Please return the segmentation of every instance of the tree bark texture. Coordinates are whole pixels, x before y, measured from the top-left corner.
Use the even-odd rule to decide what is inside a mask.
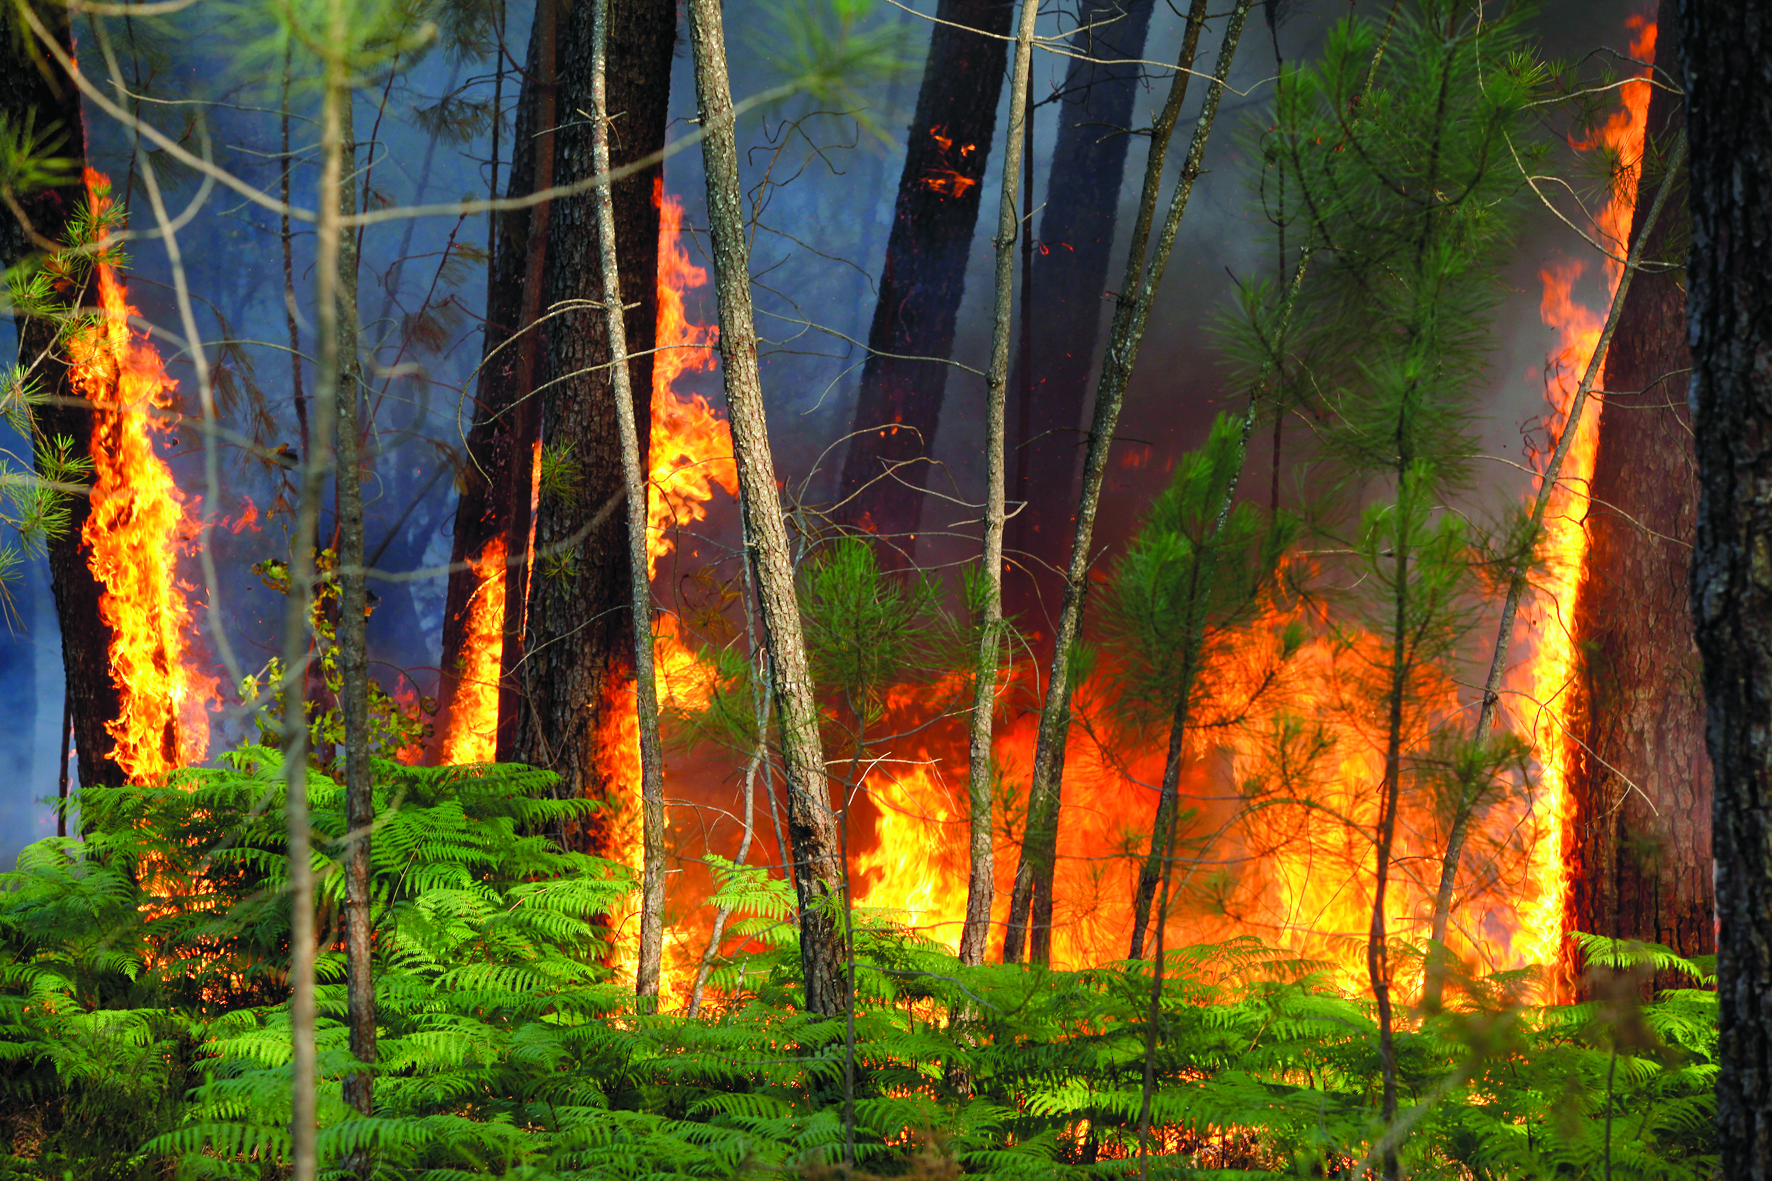
[[[1697,496],[1697,472],[1682,372],[1691,363],[1685,340],[1683,275],[1651,266],[1636,273],[1607,356],[1598,446],[1585,525],[1590,544],[1572,629],[1584,658],[1569,749],[1570,795],[1568,925],[1574,930],[1665,944],[1688,956],[1715,952],[1710,851],[1711,774],[1703,744],[1704,708],[1687,589]],[[1645,261],[1668,260],[1669,245],[1684,238],[1683,194],[1678,192],[1646,242]],[[1649,135],[1664,146],[1683,125],[1682,96],[1657,89],[1649,107]],[[1673,3],[1663,3],[1657,60],[1675,76]],[[1640,186],[1633,242],[1649,209],[1648,186]]]
[[[845,877],[836,822],[831,807],[819,726],[820,719],[796,597],[793,565],[771,450],[761,386],[733,108],[719,0],[689,0],[687,6],[695,68],[698,114],[706,134],[702,152],[719,322],[719,346],[746,529],[753,548],[765,644],[771,658],[771,682],[780,729],[799,920],[806,1009],[833,1017],[846,1011],[849,994],[841,906]]]
[[[120,698],[111,674],[110,633],[100,614],[101,585],[92,573],[82,534],[91,506],[86,496],[69,497],[70,522],[65,532],[47,544],[52,589],[62,640],[62,656],[81,786],[117,786],[125,782],[122,770],[109,754],[115,744],[105,727],[120,714]],[[20,203],[29,231],[10,209],[0,214],[0,261],[7,267],[39,251],[36,239],[63,242],[68,222],[87,200],[79,169],[84,163],[84,137],[78,90],[9,9],[0,23],[0,111],[14,119],[32,118],[38,134],[51,133],[59,143],[53,154],[74,162],[70,183],[25,197]],[[74,457],[90,454],[94,417],[70,383],[66,358],[55,349],[58,325],[47,319],[18,317],[19,358],[52,401],[34,410],[35,447],[61,436],[71,440]],[[63,52],[71,52],[65,10],[50,6],[39,14],[57,33]],[[60,293],[77,306],[90,306],[92,293],[83,290]]]
[[[543,496],[537,522],[514,757],[561,774],[561,793],[612,803],[572,839],[584,851],[610,851],[609,823],[623,812],[629,788],[599,736],[609,709],[630,690],[632,629],[627,515],[619,510],[624,493],[622,447],[618,423],[594,194],[589,191],[553,202],[543,303],[550,312],[570,300],[580,305],[551,317],[541,329],[546,344],[536,376],[543,395],[542,436],[547,449],[572,448],[571,488]],[[612,116],[610,158],[616,168],[663,147],[676,14],[670,0],[610,0],[607,101]],[[636,423],[649,424],[653,341],[655,337],[659,215],[655,191],[662,174],[656,166],[613,184],[612,209],[621,301],[629,308],[627,348]],[[581,3],[564,10],[559,30],[560,129],[556,133],[556,184],[572,183],[592,176],[591,110],[593,3]],[[645,471],[646,434],[640,434],[638,455]]]
[[[912,562],[928,473],[927,459],[939,420],[962,297],[1007,58],[1007,40],[1014,4],[1009,0],[940,0],[907,147],[852,426],[853,432],[841,479],[837,523],[887,538],[881,560],[902,566]]]
[[[1772,150],[1772,16],[1763,5],[1716,0],[1682,0],[1679,29],[1688,96],[1692,241],[1688,264],[1687,329],[1693,359],[1690,388],[1699,488],[1691,594],[1707,709],[1706,738],[1714,775],[1712,829],[1718,939],[1719,1044],[1716,1053],[1719,1175],[1734,1181],[1763,1181],[1772,1175],[1772,726],[1772,437]]]
[[[530,229],[536,208],[526,207],[498,213],[499,229],[489,269],[482,368],[478,378],[460,478],[442,630],[438,697],[441,717],[450,718],[469,637],[470,616],[482,576],[468,564],[480,558],[489,544],[508,533],[511,507],[504,492],[512,480],[514,412],[518,351],[513,341],[521,323],[524,277],[530,250]],[[531,36],[518,103],[505,196],[518,198],[535,190],[541,38]],[[506,578],[507,567],[498,567],[489,577]]]
[[[1107,282],[1135,102],[1143,72],[1138,65],[1097,65],[1074,58],[1067,72],[1032,272],[1031,349],[1027,398],[1017,407],[1014,500],[1025,504],[1012,522],[1010,548],[1020,560],[1005,581],[1005,612],[1030,632],[1051,636],[1047,615],[1062,597],[1064,548],[1074,517],[1089,377],[1107,294]],[[1085,0],[1071,44],[1072,51],[1103,59],[1141,59],[1155,0]]]

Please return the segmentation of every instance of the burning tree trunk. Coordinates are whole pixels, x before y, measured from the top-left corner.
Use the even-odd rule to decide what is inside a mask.
[[[699,116],[706,135],[703,146],[710,237],[719,310],[719,347],[746,528],[753,545],[761,610],[783,750],[806,1007],[811,1012],[834,1015],[845,1012],[848,988],[839,900],[845,879],[836,824],[830,805],[819,725],[820,719],[797,602],[791,558],[762,399],[731,94],[719,0],[690,0],[688,7]]]
[[[589,192],[553,202],[543,303],[554,315],[544,327],[546,346],[536,385],[546,389],[542,427],[546,450],[561,459],[562,478],[542,496],[537,520],[514,758],[557,771],[565,795],[617,801],[629,785],[618,781],[602,735],[606,713],[633,689],[627,647],[632,642],[627,517],[615,511],[624,495],[622,445],[617,425],[608,322],[597,305],[605,299],[595,201]],[[669,0],[615,0],[609,8],[607,102],[615,122],[609,155],[617,168],[663,147],[676,10]],[[659,215],[654,193],[660,172],[654,167],[613,184],[612,211],[622,302],[632,310],[628,348],[636,421],[647,424],[655,326]],[[591,109],[593,4],[573,4],[559,31],[560,111],[575,113],[556,131],[557,183],[573,183],[591,175],[591,122],[575,112]],[[607,852],[611,834],[605,829],[584,834],[585,848]]]
[[[1074,58],[1067,73],[1036,252],[1031,272],[1032,305],[1027,326],[1032,344],[1024,395],[1017,413],[1014,499],[1026,504],[1013,520],[1012,549],[1033,558],[1006,582],[1007,612],[1038,628],[1042,605],[1054,604],[1062,594],[1063,543],[1075,509],[1075,482],[1089,374],[1099,330],[1124,172],[1135,99],[1144,70],[1133,64],[1098,65]],[[1086,0],[1070,47],[1076,53],[1115,61],[1141,58],[1155,0]]]
[[[908,143],[852,427],[858,433],[851,442],[842,475],[838,523],[891,538],[888,548],[909,565],[922,507],[929,449],[939,419],[951,352],[1006,63],[1008,30],[1014,6],[1009,0],[940,0]]]
[[[87,197],[78,179],[85,146],[78,91],[27,30],[20,29],[11,6],[0,26],[0,113],[19,127],[27,121],[54,153],[73,162],[71,183],[16,199],[8,192],[9,214],[0,217],[0,262],[9,267],[45,245],[65,241],[68,224]],[[124,783],[124,770],[110,754],[115,743],[105,727],[121,713],[120,695],[111,674],[110,629],[103,624],[99,603],[104,588],[91,571],[81,537],[91,510],[86,496],[69,497],[70,526],[47,544],[52,588],[60,627],[66,688],[81,785],[114,786]],[[89,456],[95,416],[71,383],[68,359],[57,346],[61,325],[49,317],[18,316],[19,361],[49,401],[33,411],[33,443],[40,471],[45,470],[49,448],[59,437],[71,441],[73,458]],[[54,30],[64,54],[71,52],[65,10],[50,7],[41,12]],[[94,304],[90,289],[68,293],[76,307]]]
[[[1645,268],[1636,275],[1606,358],[1605,397],[1586,519],[1589,549],[1573,627],[1576,643],[1587,655],[1582,670],[1578,724],[1569,747],[1571,817],[1569,924],[1575,930],[1667,944],[1686,957],[1715,951],[1710,846],[1711,767],[1703,751],[1703,704],[1687,593],[1689,548],[1696,517],[1696,463],[1683,388],[1687,364],[1682,276],[1675,270]],[[1651,100],[1644,160],[1654,160],[1655,141],[1669,142],[1683,123],[1681,95],[1658,89]],[[1677,204],[1653,228],[1643,257],[1661,260],[1685,236]],[[1636,241],[1651,204],[1640,196],[1631,241]],[[1675,56],[1663,39],[1656,60],[1669,64]],[[1662,37],[1672,34],[1671,21],[1661,22]]]
[[[1764,1117],[1772,1083],[1772,734],[1765,722],[1772,713],[1772,507],[1763,490],[1772,485],[1772,373],[1765,364],[1772,347],[1772,91],[1766,84],[1766,63],[1772,62],[1772,29],[1760,8],[1715,0],[1683,0],[1679,32],[1688,91],[1691,156],[1689,197],[1693,231],[1688,270],[1688,339],[1692,348],[1691,400],[1700,486],[1691,596],[1708,714],[1706,737],[1714,774],[1713,843],[1718,939],[1719,1020],[1717,1110],[1720,1174],[1736,1181],[1763,1181],[1772,1175],[1772,1123]]]
[[[534,345],[518,336],[539,292],[527,302],[525,277],[545,246],[547,204],[504,211],[489,272],[483,358],[461,476],[442,631],[439,698],[446,723],[439,735],[438,755],[446,763],[489,761],[494,757],[506,603],[521,612],[522,595],[507,599],[506,586],[512,582],[507,544],[512,518],[511,486],[524,480],[514,469],[528,466],[528,454],[519,457],[516,426],[521,351]],[[537,7],[520,96],[506,193],[512,198],[527,195],[538,189],[538,156],[547,155],[546,173],[552,173],[554,108],[554,3],[542,0]]]

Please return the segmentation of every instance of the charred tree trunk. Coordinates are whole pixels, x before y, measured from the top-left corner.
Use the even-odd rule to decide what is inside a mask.
[[[620,509],[624,493],[622,447],[616,416],[595,201],[590,191],[553,202],[543,303],[553,314],[541,330],[546,344],[536,377],[545,390],[542,429],[547,449],[571,448],[570,488],[544,494],[538,515],[514,757],[561,774],[563,794],[623,802],[599,815],[612,820],[629,806],[598,735],[608,710],[632,691],[628,519]],[[618,167],[661,149],[664,141],[676,8],[669,0],[610,0],[607,99],[611,120],[610,162]],[[622,301],[629,310],[628,354],[636,424],[649,424],[660,215],[654,189],[662,173],[655,167],[614,183],[612,212]],[[578,111],[591,109],[593,4],[581,2],[563,11],[558,37],[561,127],[556,133],[556,183],[570,184],[592,175],[591,122]],[[607,849],[607,832],[592,830],[572,842],[592,852]],[[640,434],[640,459],[645,469],[645,433]]]
[[[1685,339],[1683,275],[1650,264],[1635,275],[1605,362],[1605,389],[1586,525],[1590,546],[1574,620],[1575,639],[1586,656],[1579,685],[1581,710],[1570,745],[1571,852],[1568,923],[1575,930],[1666,944],[1687,956],[1715,952],[1710,851],[1711,775],[1703,744],[1703,705],[1687,590],[1697,494],[1696,461],[1683,385],[1689,357]],[[1677,135],[1684,121],[1680,95],[1657,89],[1650,103],[1647,158]],[[1646,261],[1668,260],[1669,244],[1684,240],[1683,193],[1644,243]],[[1674,74],[1673,4],[1663,4],[1657,60]],[[1650,207],[1647,182],[1640,186],[1633,242]]]
[[[1135,101],[1143,71],[1137,65],[1097,65],[1074,59],[1067,73],[1031,279],[1032,305],[1028,319],[1032,345],[1026,396],[1017,409],[1014,500],[1025,504],[1012,523],[1011,549],[1023,559],[1005,581],[1006,613],[1035,633],[1051,634],[1046,618],[1063,596],[1062,569],[1077,503],[1076,479],[1084,446],[1084,412],[1093,357],[1100,330]],[[1107,60],[1141,59],[1155,0],[1087,0],[1079,14],[1079,31],[1072,37],[1072,51]]]
[[[43,249],[43,242],[62,243],[68,223],[87,198],[78,173],[84,162],[84,137],[78,91],[8,7],[0,28],[0,112],[21,126],[27,118],[57,156],[74,161],[71,183],[21,197],[17,209],[0,213],[0,250],[7,267]],[[120,698],[111,674],[110,633],[99,612],[101,585],[92,573],[82,533],[90,512],[88,498],[69,497],[69,527],[47,545],[52,588],[62,640],[63,663],[81,786],[117,786],[125,782],[122,770],[110,755],[115,743],[105,727],[120,715]],[[67,360],[56,348],[60,325],[49,319],[18,317],[19,360],[50,400],[33,414],[34,448],[61,437],[70,440],[74,457],[88,456],[93,438],[93,415],[70,383]],[[57,33],[63,52],[71,52],[65,10],[49,6],[39,13]],[[58,295],[75,306],[89,306],[91,292],[69,288]]]
[[[451,721],[469,639],[470,616],[482,581],[481,572],[469,565],[485,556],[488,547],[508,534],[511,506],[505,493],[512,480],[518,353],[515,339],[523,316],[523,291],[536,206],[497,213],[498,229],[489,268],[482,369],[479,374],[460,478],[441,640],[440,715]],[[506,190],[508,198],[535,192],[542,65],[542,37],[532,34],[517,109]],[[508,582],[508,567],[501,563],[488,567],[485,578]]]
[[[1688,339],[1692,353],[1691,398],[1699,483],[1692,603],[1708,713],[1706,735],[1714,775],[1713,844],[1718,940],[1719,1043],[1716,1050],[1719,1175],[1734,1181],[1766,1181],[1772,1170],[1772,951],[1772,728],[1772,555],[1772,372],[1765,360],[1772,352],[1772,22],[1763,6],[1719,0],[1683,0],[1679,30],[1688,97],[1692,242],[1688,265]]]
[[[859,432],[850,443],[841,479],[837,523],[887,537],[882,558],[910,565],[927,479],[926,459],[938,423],[975,227],[1007,57],[1007,36],[1014,7],[1010,0],[939,0],[935,24],[912,125],[851,430]]]

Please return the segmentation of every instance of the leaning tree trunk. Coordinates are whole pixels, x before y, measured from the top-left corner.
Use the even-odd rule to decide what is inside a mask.
[[[766,647],[769,652],[788,798],[793,881],[796,888],[805,1007],[811,1012],[833,1016],[847,1011],[851,983],[846,972],[842,917],[845,875],[819,731],[820,718],[797,601],[792,560],[769,439],[762,394],[742,194],[720,0],[688,0],[699,118],[706,133],[702,155],[706,184],[710,242],[718,304],[719,346],[747,536],[751,539]]]
[[[852,427],[854,431],[842,472],[838,523],[889,538],[880,555],[886,561],[909,566],[924,498],[929,450],[939,420],[956,327],[1006,63],[1012,0],[940,0],[907,148]]]
[[[628,812],[627,785],[600,735],[607,713],[632,691],[628,516],[619,510],[624,491],[622,448],[616,416],[607,319],[599,306],[605,298],[594,195],[587,192],[553,202],[543,303],[550,310],[572,300],[581,305],[549,319],[542,331],[546,346],[536,376],[543,398],[542,435],[546,449],[571,448],[570,488],[543,495],[538,514],[514,753],[517,760],[559,772],[563,795],[611,801],[573,842],[590,851],[610,851],[610,823]],[[607,101],[615,125],[609,155],[617,168],[659,150],[664,143],[676,10],[670,0],[612,0],[609,7]],[[629,368],[636,423],[650,423],[651,355],[655,334],[659,214],[653,191],[661,171],[655,166],[614,183],[612,212],[622,300],[627,309]],[[565,7],[559,29],[559,127],[555,184],[571,184],[592,175],[591,121],[577,112],[591,110],[593,3]],[[645,470],[645,434],[640,435],[640,459]]]
[[[1711,775],[1703,744],[1704,712],[1687,590],[1697,494],[1696,463],[1684,390],[1687,365],[1682,277],[1677,271],[1643,268],[1635,275],[1606,359],[1604,400],[1586,524],[1590,547],[1572,627],[1584,657],[1570,748],[1570,884],[1567,921],[1574,930],[1667,944],[1686,956],[1715,951],[1710,844]],[[1679,94],[1657,89],[1650,102],[1646,153],[1672,140],[1684,122]],[[1682,195],[1679,191],[1645,243],[1645,260],[1667,260],[1670,244],[1685,239]],[[1657,60],[1673,73],[1673,3],[1663,3]],[[1633,242],[1650,207],[1648,184],[1640,186]]]
[[[91,572],[82,536],[91,504],[85,496],[67,499],[69,526],[48,544],[48,561],[61,638],[67,698],[78,761],[79,782],[85,786],[117,786],[125,782],[122,769],[110,754],[115,743],[105,727],[120,714],[120,698],[111,673],[111,633],[100,615],[101,584]],[[79,180],[85,145],[78,91],[8,6],[0,24],[0,112],[20,123],[30,116],[39,134],[52,133],[57,141],[53,154],[74,161],[72,183],[24,197],[19,205],[29,229],[9,210],[0,214],[0,264],[9,267],[42,249],[42,241],[63,242],[68,221],[82,208],[87,192]],[[56,348],[60,326],[51,319],[19,316],[19,358],[50,401],[33,411],[34,447],[63,436],[72,442],[72,455],[83,458],[89,454],[94,426],[92,413],[70,383],[66,356]],[[58,36],[63,53],[70,52],[65,9],[48,6],[40,14]],[[59,293],[76,306],[90,306],[94,293],[84,290]]]
[[[1062,597],[1065,550],[1076,505],[1076,477],[1084,444],[1083,421],[1094,352],[1108,298],[1105,290],[1116,227],[1135,100],[1145,71],[1131,64],[1098,65],[1073,59],[1066,78],[1030,284],[1031,361],[1015,388],[1029,391],[1016,410],[1014,489],[1009,499],[1026,504],[1013,519],[1010,549],[1023,557],[1005,580],[1005,611],[1032,633],[1051,635],[1045,618]],[[1070,45],[1074,52],[1116,61],[1142,58],[1155,0],[1086,0]]]
[[[1712,823],[1718,945],[1717,1123],[1720,1172],[1731,1181],[1767,1181],[1772,1172],[1772,998],[1772,727],[1772,496],[1772,371],[1765,359],[1772,354],[1772,25],[1763,6],[1720,0],[1683,0],[1679,30],[1688,95],[1692,243],[1688,266],[1688,339],[1692,352],[1691,397],[1699,486],[1691,594],[1708,713],[1706,737],[1714,775]]]

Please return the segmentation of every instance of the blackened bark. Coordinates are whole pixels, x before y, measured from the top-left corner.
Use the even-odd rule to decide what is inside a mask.
[[[1679,28],[1688,94],[1692,243],[1688,266],[1687,327],[1693,362],[1690,391],[1700,492],[1691,591],[1707,713],[1706,739],[1714,773],[1713,850],[1718,930],[1719,1042],[1716,1050],[1719,1175],[1735,1181],[1765,1181],[1772,1172],[1772,951],[1772,694],[1772,467],[1772,231],[1772,15],[1761,5],[1719,0],[1683,0]]]
[[[440,715],[449,719],[467,642],[471,609],[481,576],[467,564],[480,558],[489,543],[507,534],[511,509],[504,492],[511,480],[513,426],[518,354],[513,341],[522,315],[523,287],[534,207],[526,207],[499,213],[499,228],[489,270],[483,346],[483,367],[478,378],[459,487],[441,639]],[[517,108],[506,192],[509,197],[525,196],[535,190],[538,93],[541,39],[531,36]],[[438,726],[439,743],[447,727]]]
[[[619,510],[623,489],[622,445],[617,427],[607,321],[600,307],[604,293],[594,197],[590,191],[553,203],[543,306],[556,309],[563,301],[592,301],[547,321],[538,383],[544,387],[543,438],[548,449],[572,448],[572,492],[544,495],[539,512],[515,755],[521,761],[559,772],[565,795],[622,802],[631,785],[617,781],[598,737],[607,712],[631,687],[627,514]],[[610,0],[607,90],[613,166],[619,167],[663,147],[676,10],[671,0]],[[650,423],[652,354],[655,336],[659,216],[655,187],[661,172],[656,166],[613,185],[613,221],[622,300],[627,309],[629,366],[637,424]],[[556,184],[570,184],[592,175],[591,123],[577,112],[591,110],[593,4],[580,3],[563,12],[558,34],[561,127],[556,133]],[[592,851],[607,851],[606,823],[623,809],[607,808],[574,843]],[[642,469],[646,455],[644,426],[640,437]]]
[[[850,443],[842,475],[837,522],[892,539],[882,550],[882,559],[910,564],[922,506],[930,447],[939,420],[955,332],[1007,59],[1008,33],[1014,6],[1010,0],[939,0],[935,23],[908,143],[851,430],[859,432]]]
[[[1687,591],[1697,495],[1696,463],[1682,379],[1690,359],[1684,335],[1682,274],[1655,266],[1684,235],[1683,192],[1678,191],[1644,246],[1647,265],[1634,276],[1606,361],[1605,390],[1586,526],[1590,546],[1573,625],[1579,649],[1585,653],[1569,752],[1571,799],[1569,921],[1570,929],[1666,944],[1688,957],[1715,952],[1710,854],[1711,775],[1703,744],[1703,706]],[[1648,108],[1650,144],[1665,149],[1684,123],[1681,96],[1657,89]],[[1657,61],[1674,74],[1674,4],[1663,3]],[[1650,182],[1640,186],[1633,242],[1649,209]]]
[[[67,223],[87,199],[78,168],[84,164],[84,136],[77,89],[9,8],[0,22],[0,113],[21,125],[28,117],[56,156],[73,161],[71,183],[24,197],[19,203],[28,229],[10,209],[0,214],[0,259],[7,267],[39,251],[42,241],[63,242]],[[99,604],[102,587],[89,568],[89,552],[81,537],[90,509],[86,496],[69,497],[70,521],[66,531],[47,545],[52,587],[62,639],[63,661],[81,786],[122,785],[123,771],[109,755],[115,743],[104,727],[120,713],[120,700],[110,672],[110,632],[101,619]],[[94,416],[71,386],[65,357],[56,350],[58,324],[42,318],[18,317],[19,357],[50,401],[34,410],[34,449],[62,437],[70,440],[74,457],[89,455]],[[41,8],[40,17],[55,31],[64,52],[71,52],[64,8]],[[66,287],[58,297],[81,307],[90,304],[92,292]]]
[[[1090,372],[1107,298],[1106,287],[1135,103],[1143,71],[1137,65],[1097,65],[1074,59],[1067,73],[1032,273],[1030,396],[1018,408],[1014,500],[1025,504],[1012,523],[1011,549],[1021,560],[1005,581],[1006,613],[1031,631],[1051,635],[1046,619],[1063,595],[1063,566],[1077,502],[1076,481],[1085,444],[1084,420]],[[1141,59],[1155,0],[1085,0],[1071,45],[1075,52],[1107,60]]]

